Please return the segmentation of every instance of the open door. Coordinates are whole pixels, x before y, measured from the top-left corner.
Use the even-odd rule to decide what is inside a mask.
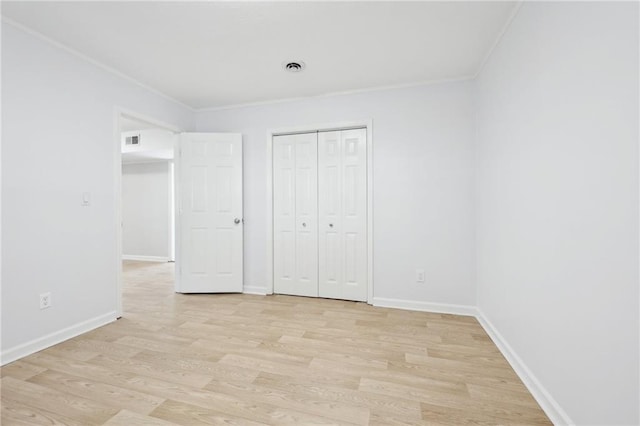
[[[202,293],[243,292],[243,240],[242,167],[242,134],[218,133],[183,133],[178,136],[175,162],[177,218],[176,223],[176,291],[182,293]]]

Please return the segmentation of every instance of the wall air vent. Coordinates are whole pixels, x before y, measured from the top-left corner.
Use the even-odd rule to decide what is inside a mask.
[[[305,67],[305,63],[300,61],[297,61],[293,62],[287,62],[283,64],[284,69],[287,71],[295,73],[303,71]]]
[[[125,141],[125,145],[139,145],[140,143],[140,135],[134,135],[132,136],[126,136]]]

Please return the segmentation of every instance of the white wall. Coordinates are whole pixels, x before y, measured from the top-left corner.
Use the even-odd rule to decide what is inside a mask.
[[[639,395],[638,384],[639,343],[638,290],[638,116],[638,3],[545,3],[525,2],[477,81],[478,111],[478,294],[480,310],[546,390],[573,422],[583,425],[638,424]]]
[[[115,206],[115,150],[117,146],[114,118],[116,105],[192,130],[194,113],[187,109],[8,24],[2,22],[2,287],[2,363],[55,340],[114,317],[116,308],[116,268],[117,264]],[[52,292],[53,307],[39,311],[39,293]],[[82,192],[91,192],[91,207],[81,207]]]
[[[452,83],[320,98],[266,105],[196,113],[197,131],[243,132],[244,150],[245,287],[264,288],[266,280],[266,228],[267,129],[368,119],[373,119],[374,241],[374,297],[381,300],[389,298],[412,302],[475,305],[475,253],[473,160],[474,117],[471,82]],[[425,268],[427,284],[416,284],[415,268]]]
[[[169,261],[171,256],[170,244],[172,239],[171,230],[172,211],[171,206],[171,193],[172,181],[170,171],[170,163],[165,161],[139,164],[124,164],[122,168],[122,206],[123,240],[123,257],[131,259]]]

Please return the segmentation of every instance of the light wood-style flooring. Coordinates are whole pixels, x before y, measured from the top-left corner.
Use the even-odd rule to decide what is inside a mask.
[[[551,424],[547,418],[475,318],[371,307],[362,303],[286,296],[224,295],[182,295],[173,293],[173,263],[125,262],[124,317],[118,321],[5,366],[1,370],[2,425],[161,425],[240,424],[440,425]]]

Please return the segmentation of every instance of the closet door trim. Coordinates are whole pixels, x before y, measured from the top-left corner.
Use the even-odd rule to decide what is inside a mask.
[[[267,168],[266,191],[266,201],[267,239],[266,243],[267,263],[265,282],[266,282],[266,294],[274,294],[274,250],[273,183],[273,136],[315,132],[357,129],[366,128],[367,164],[367,292],[367,303],[372,304],[374,292],[373,269],[373,189],[373,120],[369,120],[343,122],[273,129],[267,130],[267,151],[266,162]]]

